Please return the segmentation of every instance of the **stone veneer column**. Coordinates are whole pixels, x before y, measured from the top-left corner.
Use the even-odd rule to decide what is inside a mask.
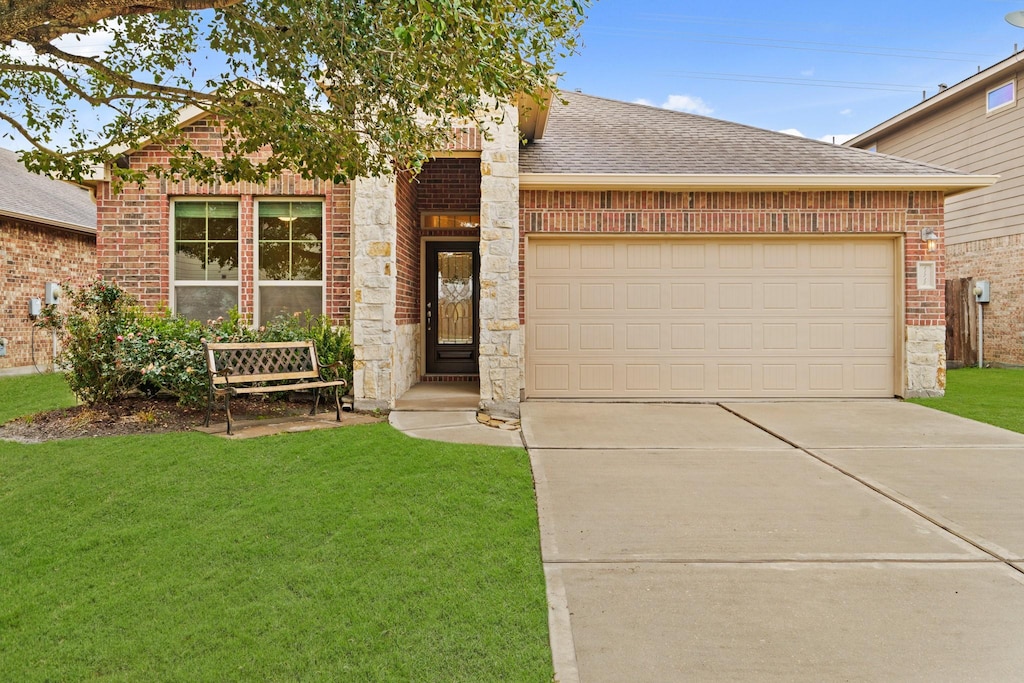
[[[480,260],[479,348],[480,406],[484,411],[497,416],[518,417],[520,396],[523,379],[523,348],[519,317],[519,269],[518,234],[519,212],[519,140],[516,107],[503,104],[498,113],[503,116],[500,121],[490,122],[483,137],[481,157]]]
[[[906,326],[906,365],[907,371],[905,397],[932,397],[944,395],[946,372],[945,337],[946,328],[937,326]]]
[[[396,255],[397,235],[396,182],[394,177],[356,179],[353,184],[352,211],[352,328],[354,352],[354,367],[353,396],[356,409],[391,409],[394,401],[392,376],[394,364],[393,356],[396,338]]]

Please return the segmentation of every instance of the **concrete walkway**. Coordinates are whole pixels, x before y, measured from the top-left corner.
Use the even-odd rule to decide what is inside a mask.
[[[1024,436],[895,400],[840,402],[736,403],[712,405],[524,403],[523,430],[536,481],[556,678],[560,683],[618,681],[1024,680]]]
[[[412,437],[445,442],[513,447],[522,448],[523,442],[519,429],[501,429],[480,424],[477,417],[477,407],[479,403],[479,384],[475,382],[448,383],[444,382],[428,382],[415,385],[400,398],[389,415],[389,421],[392,426]]]

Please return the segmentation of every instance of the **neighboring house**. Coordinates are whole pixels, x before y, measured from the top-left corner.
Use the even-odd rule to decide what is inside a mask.
[[[97,186],[99,271],[134,291],[149,307],[166,303],[180,313],[209,319],[236,305],[258,325],[281,312],[320,311],[352,325],[356,353],[354,391],[357,406],[387,408],[417,381],[479,377],[482,409],[516,415],[520,400],[534,398],[660,399],[883,397],[940,394],[944,386],[943,251],[927,251],[923,228],[942,236],[944,198],[994,180],[688,114],[565,92],[549,109],[512,111],[486,135],[465,128],[453,149],[439,154],[414,178],[359,179],[345,186],[288,175],[264,185],[155,181],[114,194],[106,180]],[[183,114],[182,134],[217,149],[218,128],[200,111]],[[142,167],[163,157],[157,148],[129,153],[126,163]]]
[[[946,203],[946,275],[947,279],[969,278],[987,280],[991,282],[991,301],[984,310],[984,360],[1007,365],[1024,365],[1024,158],[1021,153],[1021,137],[1024,133],[1024,104],[1020,103],[1020,89],[1024,82],[1024,56],[1017,54],[978,73],[882,123],[845,144],[849,146],[999,177],[998,183],[981,191],[950,197]]]
[[[30,298],[45,299],[47,282],[59,283],[67,280],[79,286],[96,275],[96,206],[88,189],[30,173],[19,163],[15,152],[0,148],[0,338],[5,354],[0,354],[0,375],[48,368],[53,360],[54,343],[50,332],[34,328],[29,309]]]

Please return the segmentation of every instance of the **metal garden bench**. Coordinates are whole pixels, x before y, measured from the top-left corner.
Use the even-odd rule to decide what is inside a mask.
[[[340,387],[348,387],[345,379],[330,380],[325,377],[323,371],[342,366],[340,362],[324,366],[319,364],[313,341],[291,342],[233,343],[203,343],[209,381],[208,402],[205,425],[209,426],[215,397],[224,396],[227,421],[227,434],[232,434],[232,421],[230,409],[230,397],[248,394],[300,390],[314,390],[314,404],[310,414],[315,415],[318,411],[321,389],[333,388],[336,407],[336,420],[341,421]]]

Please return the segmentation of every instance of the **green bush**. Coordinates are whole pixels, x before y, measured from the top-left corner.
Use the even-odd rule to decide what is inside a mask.
[[[81,400],[89,404],[116,400],[133,391],[154,395],[161,392],[174,395],[182,405],[201,405],[207,398],[207,377],[201,342],[263,342],[313,339],[320,361],[325,365],[339,361],[344,363],[340,375],[351,383],[353,355],[350,332],[347,327],[333,325],[327,316],[280,317],[255,330],[250,320],[233,311],[226,317],[204,323],[175,316],[166,311],[155,314],[145,313],[136,299],[115,283],[97,280],[80,289],[64,285],[71,311],[62,317],[52,308],[48,308],[43,318],[45,326],[60,329],[64,348],[59,361],[65,367],[68,385]]]

